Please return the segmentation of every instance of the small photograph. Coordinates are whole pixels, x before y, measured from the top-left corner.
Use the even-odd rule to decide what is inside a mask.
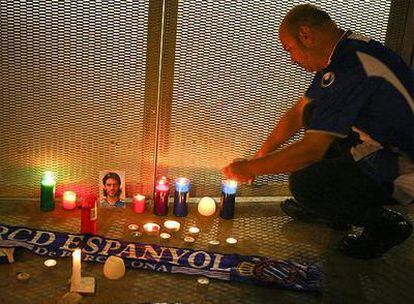
[[[106,208],[125,208],[125,171],[111,170],[101,171],[99,175],[100,191],[100,196],[99,200],[100,202],[100,206]]]

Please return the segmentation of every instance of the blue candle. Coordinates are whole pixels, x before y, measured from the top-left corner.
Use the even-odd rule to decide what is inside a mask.
[[[41,181],[41,194],[40,207],[41,211],[45,211],[45,212],[54,210],[55,204],[55,193],[56,181],[53,172],[47,171],[43,174]]]
[[[220,217],[224,219],[230,219],[234,218],[235,205],[235,201],[237,189],[237,182],[233,180],[223,180],[222,183],[221,209],[220,213]]]
[[[175,181],[175,186],[174,207],[173,212],[175,216],[182,217],[183,217],[187,216],[188,212],[189,188],[190,190],[190,180],[186,178],[177,178]]]

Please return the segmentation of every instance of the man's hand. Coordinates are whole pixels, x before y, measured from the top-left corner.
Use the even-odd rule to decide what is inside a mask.
[[[243,161],[237,161],[230,164],[223,168],[223,173],[227,179],[232,179],[236,180],[240,182],[246,182],[253,179],[254,175],[250,172],[248,164],[249,164],[249,161],[245,160]]]

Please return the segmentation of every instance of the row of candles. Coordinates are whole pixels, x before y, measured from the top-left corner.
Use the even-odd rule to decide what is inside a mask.
[[[178,217],[184,217],[188,215],[188,207],[190,187],[190,179],[181,177],[175,180],[175,190],[174,197],[173,214]],[[222,187],[220,218],[229,219],[234,218],[236,191],[237,193],[237,182],[233,180],[222,180]],[[168,214],[170,190],[170,186],[166,178],[164,176],[156,182],[154,194],[154,203],[153,214],[163,216]],[[54,207],[56,180],[52,172],[48,171],[44,173],[41,182],[41,202],[40,207],[42,211],[52,211]],[[198,210],[202,215],[209,216],[215,213],[215,202],[210,198],[204,198],[199,202]],[[63,193],[62,202],[63,209],[71,210],[77,207],[76,200],[76,193],[72,191],[67,191]],[[137,213],[144,213],[146,205],[146,198],[142,195],[138,194],[133,197],[133,210]]]
[[[173,234],[180,230],[181,225],[178,221],[172,220],[166,220],[164,223],[164,228],[167,232],[160,233],[161,229],[160,225],[153,223],[147,223],[142,226],[146,234],[150,236],[154,236],[158,235],[161,241],[166,241],[170,239]],[[183,239],[185,243],[191,243],[195,242],[196,238],[200,232],[200,228],[194,226],[188,227],[188,234]],[[127,227],[134,232],[131,232],[133,236],[139,228],[138,224],[131,224]],[[237,243],[237,239],[233,238],[234,237],[230,237],[225,240],[228,245],[234,245]],[[217,240],[209,241],[209,245],[214,247],[221,243]]]

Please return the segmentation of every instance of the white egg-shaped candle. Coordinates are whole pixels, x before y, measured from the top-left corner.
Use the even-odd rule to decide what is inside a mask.
[[[210,216],[214,214],[216,210],[216,202],[210,197],[204,197],[199,201],[198,206],[198,211],[201,215],[206,216]]]
[[[103,272],[105,277],[112,280],[116,280],[121,278],[124,276],[125,272],[125,265],[123,259],[119,257],[114,256],[110,256],[106,261],[104,265]]]

